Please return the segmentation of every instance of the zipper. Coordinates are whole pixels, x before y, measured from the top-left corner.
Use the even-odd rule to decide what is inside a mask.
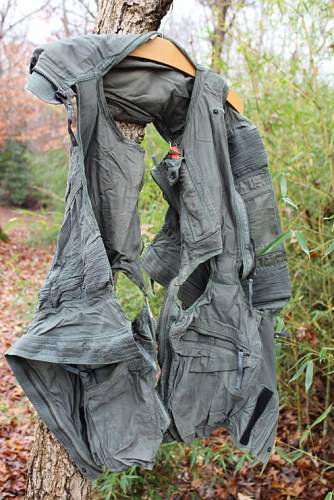
[[[245,279],[249,274],[252,270],[254,266],[255,256],[253,249],[250,251],[251,240],[249,224],[247,210],[243,200],[239,192],[235,189],[236,197],[237,213],[238,221],[238,225],[237,229],[239,244],[241,252],[242,264],[242,274],[241,279]]]
[[[165,419],[168,424],[168,428],[172,420],[171,419],[169,413],[166,406],[161,397],[156,387],[154,389],[156,395]]]
[[[244,352],[241,348],[238,352],[238,372],[236,384],[236,389],[240,390],[241,388],[242,378],[243,372],[244,356]]]
[[[247,279],[248,283],[248,302],[250,313],[253,317],[253,284],[256,273],[256,254],[254,241],[251,237],[247,210],[243,199],[239,192],[235,190],[236,194],[237,216],[238,220],[237,229],[238,239],[241,253],[242,265],[242,271],[241,280]]]
[[[250,272],[248,278],[248,297],[249,307],[251,315],[253,315],[253,284],[256,273],[257,268],[256,265],[256,254],[254,241],[251,237],[250,241],[252,246],[254,263],[253,267]]]
[[[173,348],[169,336],[169,332],[167,332],[167,325],[170,318],[171,309],[174,303],[173,299],[174,289],[173,291],[174,281],[178,278],[174,278],[169,287],[166,293],[162,307],[157,328],[157,334],[160,341],[160,350],[162,362],[161,369],[160,382],[160,386],[162,393],[162,397],[164,398],[166,388],[164,386],[166,378],[168,368],[170,365],[171,359],[171,355]]]

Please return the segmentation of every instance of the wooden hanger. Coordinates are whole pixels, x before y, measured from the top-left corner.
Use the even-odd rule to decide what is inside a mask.
[[[176,45],[169,40],[153,34],[154,37],[138,47],[128,55],[135,57],[147,59],[163,63],[176,69],[178,69],[187,74],[194,77],[196,71],[194,66],[191,62]],[[227,100],[234,109],[240,113],[244,112],[244,106],[241,98],[234,90],[230,89],[228,93]]]

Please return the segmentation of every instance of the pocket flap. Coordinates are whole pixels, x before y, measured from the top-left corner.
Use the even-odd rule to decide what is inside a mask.
[[[206,356],[196,357],[192,359],[190,368],[189,372],[212,372],[231,371],[238,370],[238,351],[234,352],[227,350],[218,357],[214,357]],[[243,367],[249,366],[249,355],[243,355]]]

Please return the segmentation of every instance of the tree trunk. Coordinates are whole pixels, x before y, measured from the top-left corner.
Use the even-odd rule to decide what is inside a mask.
[[[231,5],[231,0],[225,0],[222,6],[216,4],[219,4],[219,2],[215,2],[215,4],[212,8],[213,12],[216,22],[213,32],[210,37],[212,47],[211,64],[211,68],[215,71],[219,73],[221,70],[221,55],[227,31],[227,14]]]
[[[84,478],[72,462],[63,446],[59,443],[43,423],[38,419],[36,425],[35,438],[28,467],[26,499],[41,500],[88,500],[91,496],[91,482]],[[115,33],[124,34],[131,32],[139,33],[158,30],[161,20],[168,11],[173,0],[100,0],[97,20],[94,32],[101,34]],[[144,136],[144,126],[128,123],[119,123],[120,128],[127,137],[140,143]]]
[[[158,30],[162,19],[168,11],[171,5],[173,0],[100,0],[97,20],[94,32],[100,34],[109,34],[114,33],[118,34],[139,33]],[[122,122],[124,123],[116,122],[126,137],[139,143],[141,143],[144,137],[144,125]]]
[[[38,419],[35,432],[35,438],[31,453],[28,469],[26,499],[39,500],[54,500],[58,499],[65,500],[70,499],[77,500],[88,499],[90,495],[91,489],[90,481],[84,478],[72,462],[64,448],[48,430],[46,426]]]
[[[245,4],[245,0],[199,0],[202,5],[210,9],[211,13],[212,30],[208,30],[208,36],[211,46],[211,62],[210,66],[215,72],[220,73],[222,69],[222,63],[221,56],[226,38],[227,35],[230,31],[235,20],[237,13]]]

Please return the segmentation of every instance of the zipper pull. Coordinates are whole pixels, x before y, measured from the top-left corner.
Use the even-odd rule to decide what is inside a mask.
[[[238,373],[236,385],[236,389],[240,389],[242,380],[243,370],[244,354],[243,350],[239,350],[238,353]]]

